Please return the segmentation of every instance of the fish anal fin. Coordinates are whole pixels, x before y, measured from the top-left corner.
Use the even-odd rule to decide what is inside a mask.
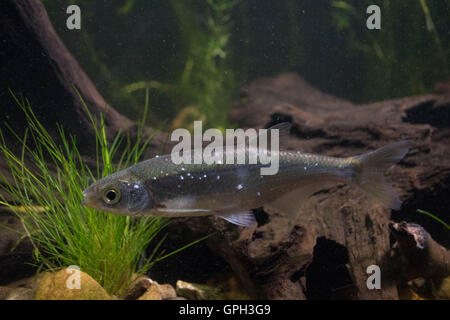
[[[218,213],[217,216],[233,224],[240,226],[247,227],[251,227],[255,225],[256,224],[256,220],[254,215],[252,211],[241,211],[243,212],[227,213]]]

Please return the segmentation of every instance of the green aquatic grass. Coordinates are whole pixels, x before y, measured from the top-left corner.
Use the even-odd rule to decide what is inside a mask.
[[[368,30],[365,26],[367,17],[366,10],[368,6],[374,4],[373,1],[338,0],[330,2],[331,21],[338,33],[344,35],[343,50],[351,61],[354,54],[355,62],[359,72],[362,76],[359,89],[351,88],[352,92],[347,92],[348,97],[354,100],[362,102],[369,102],[431,92],[436,82],[449,77],[449,47],[447,42],[440,40],[448,28],[448,23],[443,2],[421,0],[407,1],[381,1],[377,4],[381,10],[381,30]]]
[[[12,181],[8,181],[4,174],[0,172],[0,178],[6,197],[0,196],[1,203],[17,214],[23,225],[26,237],[30,239],[34,247],[34,255],[37,265],[46,269],[55,270],[72,265],[78,266],[101,284],[110,294],[121,296],[135,274],[146,274],[153,264],[201,240],[195,242],[168,254],[161,253],[160,246],[166,235],[154,239],[169,222],[168,218],[145,218],[133,219],[127,216],[118,216],[81,206],[82,191],[95,180],[137,162],[140,158],[151,137],[143,139],[142,131],[148,107],[148,92],[144,114],[138,126],[137,138],[132,142],[130,138],[119,133],[111,144],[107,141],[103,117],[98,121],[90,114],[84,102],[95,130],[96,143],[95,170],[90,168],[77,148],[75,137],[66,134],[58,124],[59,140],[54,139],[34,114],[28,101],[13,96],[26,118],[28,126],[24,137],[20,137],[13,129],[6,125],[21,146],[20,150],[13,151],[7,144],[4,133],[0,131],[0,151],[10,170]],[[154,247],[151,254],[142,264],[141,255],[150,244]]]
[[[419,213],[425,214],[426,215],[432,218],[441,224],[449,230],[450,230],[450,226],[445,222],[441,219],[431,213],[424,210],[419,209],[415,210]]]

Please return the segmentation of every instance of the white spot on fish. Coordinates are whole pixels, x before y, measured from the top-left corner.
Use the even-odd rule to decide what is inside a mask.
[[[317,161],[315,164],[316,168],[318,165]]]
[[[239,190],[243,189],[243,185],[241,184],[239,184],[236,188]]]
[[[256,193],[258,194],[256,195],[261,196],[261,193],[259,192]]]
[[[216,177],[218,181],[219,179],[220,181],[220,176],[219,175]]]
[[[170,174],[166,173],[165,176],[168,176]]]
[[[189,173],[187,173],[187,176],[191,176],[191,174]]]
[[[184,176],[181,175],[180,178],[182,180],[184,180]]]
[[[181,171],[185,171],[185,168],[183,167],[182,166]]]
[[[156,155],[155,158],[159,158],[159,155]]]
[[[153,179],[154,180],[158,179],[154,176]]]
[[[307,168],[307,167],[305,166],[303,167],[306,172]]]
[[[137,184],[136,183],[133,187],[135,188],[133,189],[139,189],[139,185]]]
[[[205,178],[208,176],[205,174],[202,176]]]

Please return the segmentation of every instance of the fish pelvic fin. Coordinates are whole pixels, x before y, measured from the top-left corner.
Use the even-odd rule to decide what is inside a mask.
[[[393,143],[362,155],[349,158],[355,165],[353,173],[352,182],[366,193],[372,197],[383,206],[396,210],[401,209],[401,202],[396,192],[391,185],[387,183],[384,177],[384,172],[389,168],[397,163],[405,156],[412,144],[412,140],[406,140],[394,143]]]
[[[252,211],[242,211],[244,212],[228,213],[221,213],[217,214],[217,216],[233,224],[240,226],[247,227],[251,227],[256,225],[256,220]]]

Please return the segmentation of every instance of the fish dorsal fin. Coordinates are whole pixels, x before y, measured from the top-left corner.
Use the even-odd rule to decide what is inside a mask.
[[[296,188],[288,192],[274,200],[266,204],[267,205],[284,213],[292,217],[296,216],[300,210],[301,207],[306,200],[316,192],[328,186],[322,181],[315,181],[311,179],[302,184],[302,186]]]
[[[236,225],[246,227],[250,227],[256,224],[256,220],[252,211],[243,211],[245,212],[230,213],[222,214],[218,214],[217,216],[227,221]]]
[[[273,125],[267,129],[270,130],[276,129],[279,131],[280,149],[283,149],[288,146],[287,145],[289,139],[290,131],[292,124],[288,122],[284,122]]]
[[[279,148],[280,150],[287,149],[289,137],[290,129],[292,125],[288,122],[283,122],[272,126],[267,129],[268,131],[266,136],[262,136],[260,132],[255,138],[249,140],[249,145],[259,143],[260,139],[260,137],[264,139],[267,139],[267,149],[270,150],[271,148],[271,130],[278,130],[279,140]],[[261,147],[260,143],[257,147]]]

